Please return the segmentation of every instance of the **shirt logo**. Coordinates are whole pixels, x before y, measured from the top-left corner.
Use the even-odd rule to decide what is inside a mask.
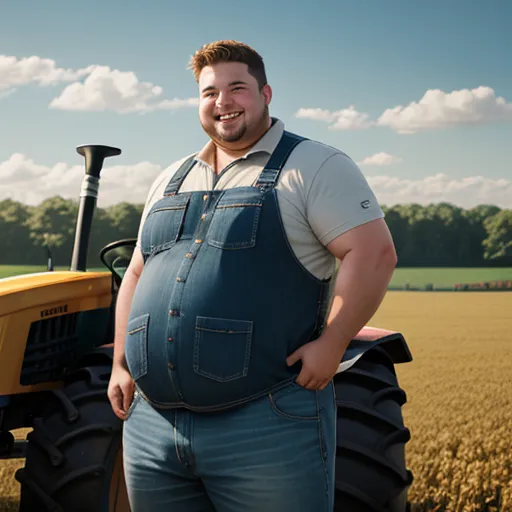
[[[370,207],[370,201],[368,200],[366,200],[360,203],[360,204],[362,208],[367,209]]]

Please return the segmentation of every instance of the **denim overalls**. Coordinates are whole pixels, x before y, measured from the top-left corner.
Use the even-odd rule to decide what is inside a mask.
[[[139,391],[156,407],[184,407],[196,411],[220,410],[247,402],[287,385],[295,379],[300,370],[300,362],[292,367],[287,367],[286,358],[300,346],[317,337],[323,328],[328,301],[330,279],[320,281],[302,266],[293,253],[283,227],[275,189],[280,172],[290,153],[304,139],[286,130],[255,185],[224,190],[180,192],[180,187],[195,162],[193,156],[186,161],[167,185],[164,196],[150,209],[141,234],[141,248],[145,264],[133,298],[127,331],[125,349],[127,364]]]

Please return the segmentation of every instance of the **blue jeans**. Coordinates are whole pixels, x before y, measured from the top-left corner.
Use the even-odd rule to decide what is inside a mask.
[[[155,409],[137,392],[124,425],[123,440],[125,475],[132,512],[332,512],[334,505],[334,471],[336,439],[336,409],[333,383],[320,391],[308,390],[293,383],[283,389],[238,407],[218,412],[194,412],[184,409]]]

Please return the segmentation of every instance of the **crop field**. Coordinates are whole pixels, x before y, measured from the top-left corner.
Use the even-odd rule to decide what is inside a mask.
[[[400,386],[407,392],[407,402],[402,408],[405,425],[411,430],[411,439],[406,446],[407,467],[414,473],[414,481],[409,491],[412,512],[436,511],[445,512],[512,512],[512,393],[510,385],[512,381],[512,292],[481,292],[461,293],[439,292],[390,292],[369,325],[400,331],[404,334],[414,358],[413,362],[396,366]],[[15,469],[22,466],[22,461],[0,461],[0,512],[16,510],[19,488],[13,477]]]
[[[422,287],[430,283],[437,287],[450,287],[457,283],[484,282],[489,281],[508,280],[512,280],[512,268],[396,268],[389,287],[402,287],[407,283],[412,287]],[[0,265],[0,278],[27,273],[46,271],[46,266],[30,266]],[[95,271],[107,271],[106,267],[99,267],[89,269]],[[68,267],[56,267],[56,270],[68,270]]]

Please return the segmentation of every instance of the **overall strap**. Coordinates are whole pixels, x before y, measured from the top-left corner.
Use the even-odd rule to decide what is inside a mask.
[[[195,163],[195,153],[185,161],[175,173],[172,178],[169,182],[164,192],[164,196],[171,196],[176,195],[182,184],[185,179]]]
[[[281,139],[272,154],[264,169],[262,171],[255,185],[264,191],[274,187],[277,182],[280,173],[289,156],[295,147],[301,142],[308,139],[287,131],[284,131]]]

